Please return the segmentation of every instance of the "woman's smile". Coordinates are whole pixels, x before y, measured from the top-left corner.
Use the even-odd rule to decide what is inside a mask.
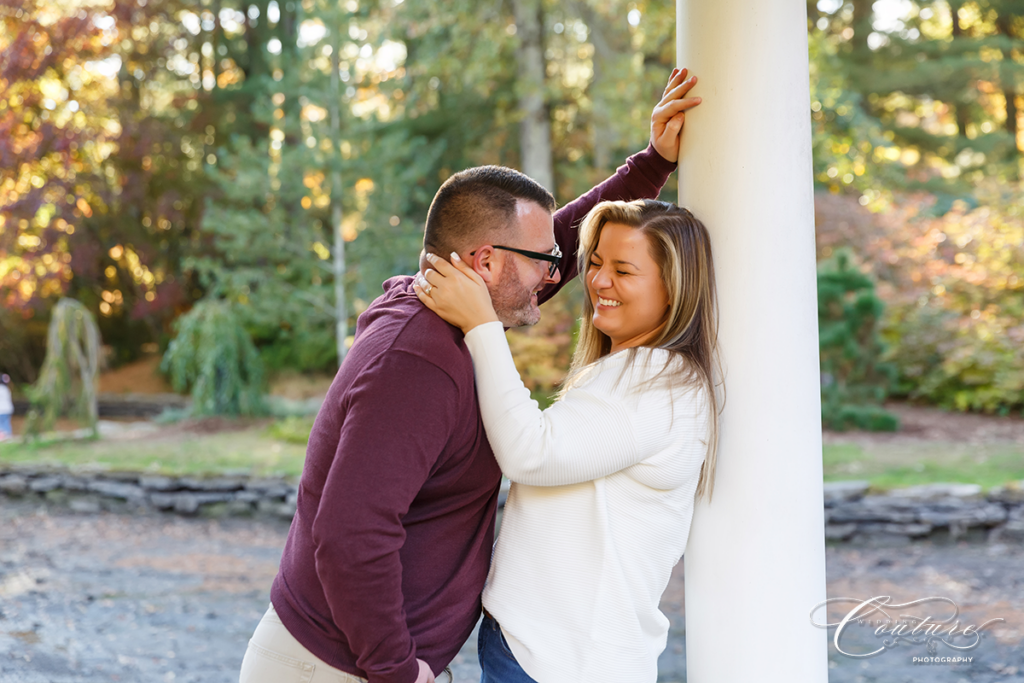
[[[650,253],[649,239],[641,230],[626,225],[609,222],[602,227],[597,248],[593,254],[587,272],[587,287],[594,308],[593,325],[610,338],[612,352],[641,345],[653,338],[666,320],[669,302],[659,266]]]

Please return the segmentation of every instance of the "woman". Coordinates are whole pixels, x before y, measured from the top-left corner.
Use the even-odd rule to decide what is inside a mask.
[[[478,648],[484,683],[600,681],[656,681],[658,656],[666,644],[669,621],[658,609],[659,600],[685,548],[696,494],[710,499],[713,488],[718,417],[716,301],[710,239],[704,226],[687,210],[659,201],[605,202],[595,207],[581,225],[580,272],[587,290],[577,351],[558,401],[542,412],[520,380],[483,280],[454,253],[452,265],[433,255],[418,297],[444,319],[462,329],[474,363],[479,403],[488,437],[502,471],[513,481],[483,596],[485,614]]]

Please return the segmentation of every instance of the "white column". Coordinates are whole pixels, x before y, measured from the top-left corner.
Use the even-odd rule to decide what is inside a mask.
[[[706,223],[712,235],[720,310],[720,344],[726,369],[727,400],[722,418],[715,494],[711,503],[697,506],[685,559],[687,677],[688,683],[823,683],[827,681],[827,633],[810,625],[810,609],[825,599],[825,583],[819,378],[806,9],[805,0],[677,0],[678,62],[700,78],[693,94],[703,97],[702,105],[688,114],[680,167],[680,202]]]

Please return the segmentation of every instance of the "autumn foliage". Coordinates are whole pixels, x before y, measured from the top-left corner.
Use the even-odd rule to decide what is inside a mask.
[[[819,194],[817,211],[819,255],[826,258],[840,245],[852,247],[862,260],[863,268],[879,281],[879,294],[887,305],[882,325],[883,336],[890,346],[888,357],[899,369],[897,393],[957,410],[973,410],[1006,414],[1024,406],[1024,267],[1024,220],[1019,206],[993,198],[984,206],[972,209],[959,202],[944,216],[929,215],[935,197],[918,193],[904,198],[887,213],[874,215],[859,209],[853,199]]]
[[[51,311],[60,297],[76,298],[95,316],[109,359],[115,363],[169,347],[178,320],[203,299],[228,302],[269,370],[329,371],[336,364],[339,315],[351,326],[390,275],[416,270],[425,212],[439,183],[461,168],[488,163],[520,166],[516,19],[509,3],[441,0],[384,3],[325,0],[68,0],[0,0],[0,367],[22,384],[36,380]],[[810,103],[819,260],[827,263],[843,247],[865,280],[844,269],[842,300],[871,299],[870,311],[834,305],[825,318],[848,326],[874,364],[890,362],[899,370],[889,393],[959,409],[1006,412],[1024,407],[1024,254],[1020,194],[1024,60],[1024,26],[1015,3],[985,1],[889,3],[846,1],[808,4]],[[583,0],[571,3],[543,3],[544,54],[555,193],[562,204],[603,178],[646,142],[648,108],[674,64],[673,4]],[[538,397],[551,394],[567,367],[577,307],[571,298],[548,305],[541,327],[509,334],[526,381]],[[869,378],[866,397],[877,404],[880,384]],[[835,395],[835,405],[848,405],[852,395]]]
[[[100,122],[84,113],[83,104],[101,98],[103,86],[83,67],[85,62],[101,57],[106,51],[101,34],[85,12],[65,16],[40,0],[0,0],[0,44],[4,58],[0,62],[0,199],[0,304],[7,310],[23,307],[35,299],[60,295],[72,277],[70,239],[83,218],[93,214],[87,193],[82,187],[95,167],[97,147],[105,139]]]

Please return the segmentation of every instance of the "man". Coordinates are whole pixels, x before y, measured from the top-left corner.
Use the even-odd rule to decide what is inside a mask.
[[[384,282],[385,293],[360,316],[353,345],[329,391],[311,432],[296,513],[271,594],[272,606],[255,632],[242,665],[241,682],[296,680],[386,683],[430,683],[452,660],[473,629],[480,612],[480,594],[488,570],[501,474],[486,438],[476,401],[472,362],[459,331],[425,308],[415,296],[410,275]],[[656,197],[675,166],[685,111],[700,102],[686,96],[696,81],[675,70],[653,115],[649,149],[630,158],[611,178],[554,214],[551,194],[521,173],[498,167],[473,168],[450,177],[436,194],[426,221],[424,248],[445,256],[456,250],[488,283],[498,316],[508,327],[532,324],[539,320],[539,306],[575,274],[576,226],[593,205],[602,200]]]

